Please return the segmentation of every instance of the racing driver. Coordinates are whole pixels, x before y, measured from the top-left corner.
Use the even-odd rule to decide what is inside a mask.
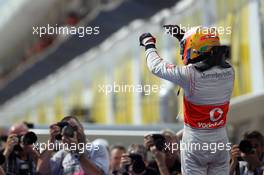
[[[155,46],[156,40],[150,33],[144,33],[139,37],[140,45],[145,47],[147,65],[150,71],[157,76],[180,86],[184,91],[183,104],[184,102],[184,123],[183,136],[181,144],[188,145],[185,149],[181,149],[181,163],[182,174],[187,175],[227,175],[229,172],[229,153],[227,149],[223,149],[222,145],[228,145],[228,139],[225,126],[227,113],[229,109],[229,102],[232,94],[234,81],[234,69],[226,60],[228,50],[228,46],[221,46],[218,32],[212,28],[199,26],[191,29],[186,32],[182,31],[177,25],[166,25],[165,28],[170,34],[178,39],[180,43],[180,53],[185,66],[180,66],[168,63],[160,57]],[[202,150],[199,146],[205,143],[209,145],[213,143],[222,146],[214,152],[209,149]],[[196,145],[194,147],[189,145]]]

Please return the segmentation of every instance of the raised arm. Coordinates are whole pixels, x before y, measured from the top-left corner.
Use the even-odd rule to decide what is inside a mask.
[[[155,75],[163,79],[165,79],[174,83],[184,88],[184,89],[188,88],[189,84],[190,74],[190,69],[186,66],[178,66],[167,62],[162,59],[159,55],[155,46],[156,40],[150,33],[145,33],[140,36],[140,45],[145,47],[145,50],[147,65],[150,71]]]
[[[42,175],[47,175],[52,174],[51,171],[50,161],[53,153],[53,151],[49,149],[46,149],[40,156],[38,160],[37,168],[37,172],[38,172]],[[54,125],[51,125],[50,128],[50,135],[49,142],[47,143],[55,143],[55,136],[59,134],[60,132],[58,126]],[[48,144],[46,145],[49,146]]]

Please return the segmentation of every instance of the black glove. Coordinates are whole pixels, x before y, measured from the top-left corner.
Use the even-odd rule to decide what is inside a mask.
[[[155,48],[155,45],[156,41],[155,37],[154,37],[149,33],[146,33],[142,34],[139,38],[140,46],[144,46],[146,49],[151,48]]]
[[[166,33],[167,33],[173,36],[174,37],[176,37],[180,42],[184,36],[184,32],[185,34],[184,30],[180,29],[181,28],[177,25],[163,25],[164,29],[165,27]]]

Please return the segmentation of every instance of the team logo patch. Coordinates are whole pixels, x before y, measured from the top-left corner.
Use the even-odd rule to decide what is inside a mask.
[[[223,114],[223,110],[220,108],[215,108],[211,110],[210,113],[210,120],[214,122],[219,120],[222,116]]]

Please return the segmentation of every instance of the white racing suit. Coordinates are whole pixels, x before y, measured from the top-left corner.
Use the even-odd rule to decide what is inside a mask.
[[[226,117],[229,107],[229,103],[233,89],[234,79],[234,71],[232,67],[228,68],[222,68],[215,66],[203,72],[197,71],[193,63],[186,66],[174,66],[176,65],[166,63],[158,54],[155,48],[150,48],[146,50],[147,65],[151,72],[157,76],[178,85],[184,89],[184,127],[183,136],[181,144],[181,158],[182,174],[187,175],[225,175],[229,174],[229,151],[231,148],[227,135],[225,127],[226,121]]]

